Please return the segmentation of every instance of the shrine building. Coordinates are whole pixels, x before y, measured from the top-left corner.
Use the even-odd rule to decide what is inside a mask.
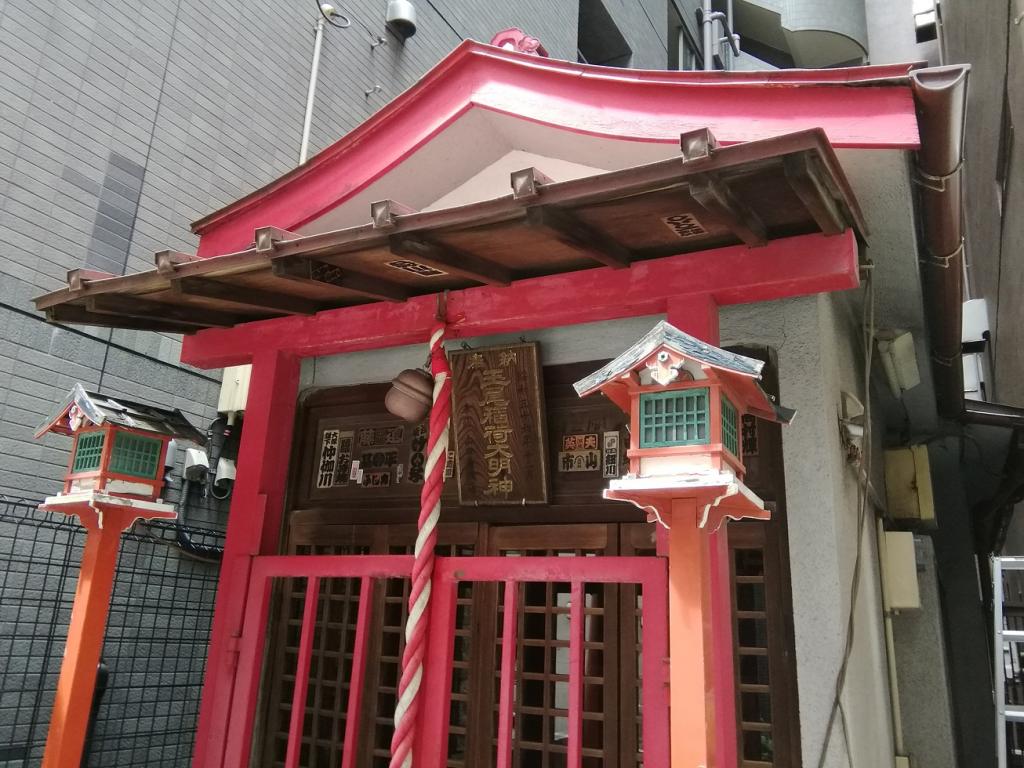
[[[959,355],[961,202],[958,194],[967,68],[902,65],[762,72],[633,71],[591,66],[465,41],[413,86],[346,136],[267,186],[194,223],[199,252],[160,251],[151,271],[119,277],[76,269],[65,288],[34,300],[51,321],[185,334],[181,362],[204,369],[252,366],[194,756],[196,768],[303,766],[751,768],[816,764],[890,766],[914,723],[901,721],[901,702],[945,697],[945,680],[900,670],[892,629],[897,574],[931,596],[935,573],[919,577],[905,537],[957,501],[930,491],[927,456],[913,465],[917,519],[891,509],[896,488],[881,437],[896,423],[927,432],[964,407]],[[889,366],[915,364],[919,379],[890,392]],[[911,653],[945,670],[942,643]]]

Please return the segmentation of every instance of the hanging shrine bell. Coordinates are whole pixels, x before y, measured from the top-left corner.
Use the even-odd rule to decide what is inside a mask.
[[[36,431],[37,439],[50,432],[75,438],[62,492],[43,501],[42,510],[77,516],[86,531],[79,576],[42,764],[43,768],[63,768],[80,765],[104,637],[121,535],[138,520],[174,519],[175,507],[160,500],[169,442],[176,437],[202,445],[204,438],[179,411],[162,409],[88,392],[78,383],[54,415]]]
[[[648,512],[648,521],[658,521],[658,551],[668,563],[670,716],[673,737],[670,761],[672,768],[729,768],[737,765],[736,712],[728,541],[721,523],[728,519],[769,519],[763,501],[745,485],[740,420],[747,414],[787,425],[795,412],[779,407],[758,383],[764,363],[711,346],[663,321],[609,364],[574,385],[580,397],[600,391],[627,414],[630,420],[629,473],[609,482],[604,498],[629,502]]]

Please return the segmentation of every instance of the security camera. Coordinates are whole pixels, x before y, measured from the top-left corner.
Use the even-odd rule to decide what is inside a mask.
[[[209,470],[209,460],[205,451],[191,448],[186,450],[186,454],[183,473],[185,478],[191,482],[200,481],[205,479]]]
[[[404,41],[415,34],[417,30],[415,5],[409,0],[389,0],[386,15],[386,25],[393,33]]]

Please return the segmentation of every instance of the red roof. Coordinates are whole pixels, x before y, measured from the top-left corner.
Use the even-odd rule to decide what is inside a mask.
[[[592,66],[526,55],[466,40],[407,90],[351,132],[300,166],[260,189],[193,224],[193,231],[201,235],[199,255],[208,256],[245,249],[257,227],[272,226],[293,230],[324,214],[399,164],[470,109],[486,109],[573,132],[637,141],[676,143],[681,132],[707,127],[725,144],[755,140],[809,128],[823,128],[834,147],[917,149],[920,140],[908,76],[919,63],[821,70],[788,70],[757,72],[702,72],[646,71]]]

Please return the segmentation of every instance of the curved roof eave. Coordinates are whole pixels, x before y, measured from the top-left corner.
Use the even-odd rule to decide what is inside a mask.
[[[388,171],[472,108],[489,109],[572,131],[633,140],[673,142],[690,126],[711,127],[723,143],[754,140],[804,127],[823,127],[834,146],[918,148],[919,140],[909,79],[920,63],[819,70],[790,70],[759,72],[689,72],[632,70],[593,66],[531,56],[466,40],[408,89],[351,132],[298,167],[257,190],[192,224],[193,231],[203,237],[198,254],[208,256],[244,247],[256,225],[292,228],[326,211]],[[324,183],[338,171],[338,163],[345,163],[345,185]],[[744,99],[720,98],[725,90],[745,89]]]

